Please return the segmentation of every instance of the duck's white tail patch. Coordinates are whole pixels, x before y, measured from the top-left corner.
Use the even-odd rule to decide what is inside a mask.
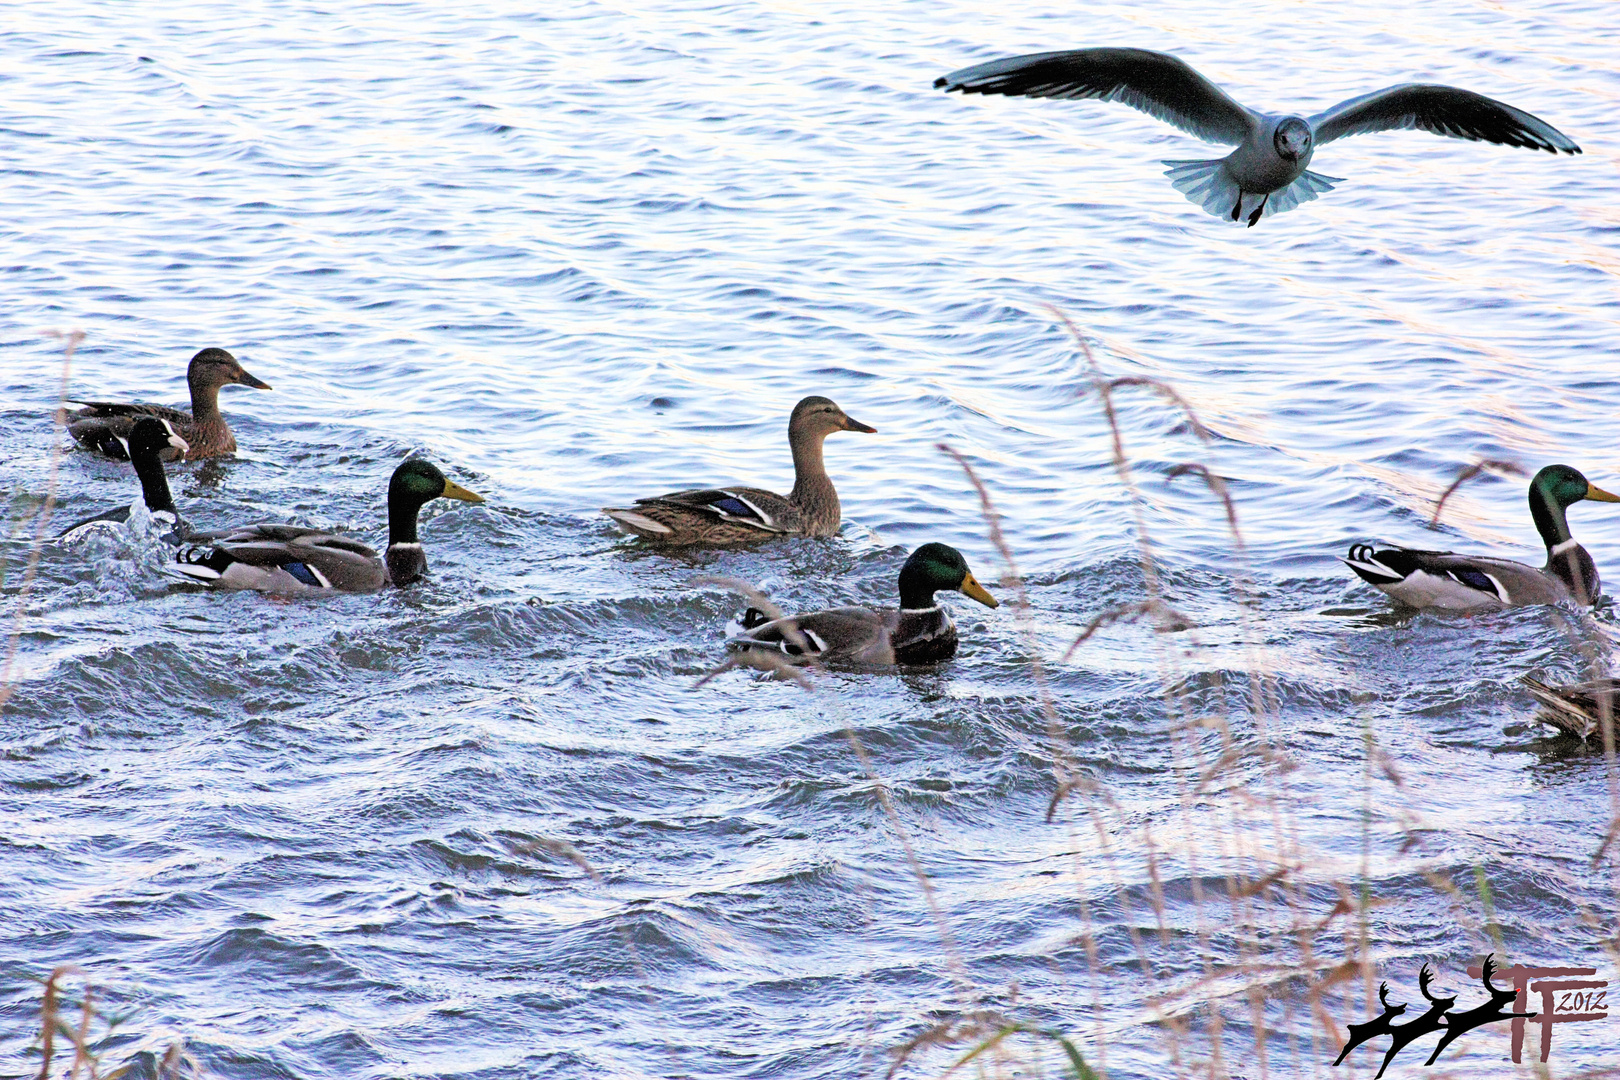
[[[181,562],[165,568],[182,577],[207,583],[218,581],[222,576],[220,572],[205,564],[192,564]]]
[[[1343,561],[1348,565],[1372,575],[1384,582],[1394,583],[1402,581],[1407,576],[1383,563],[1377,559],[1375,549],[1368,545],[1358,544],[1352,546]]]
[[[674,531],[668,526],[628,509],[604,508],[603,512],[613,519],[621,531],[629,535],[669,535]]]

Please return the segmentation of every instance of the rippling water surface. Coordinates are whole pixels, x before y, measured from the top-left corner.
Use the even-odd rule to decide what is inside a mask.
[[[20,4],[0,24],[6,304],[0,312],[7,609],[25,609],[0,759],[0,1073],[25,1073],[44,970],[77,962],[130,1010],[109,1059],[148,1061],[178,1038],[223,1077],[882,1076],[897,1046],[976,1008],[1065,1032],[1112,1077],[1318,1075],[1337,1047],[1310,1015],[1309,982],[1361,948],[1406,1001],[1424,960],[1471,1006],[1462,967],[1486,953],[1615,971],[1615,854],[1592,859],[1615,811],[1612,765],[1538,728],[1517,676],[1580,674],[1587,637],[1550,609],[1471,617],[1399,614],[1334,559],[1358,538],[1541,558],[1516,477],[1476,479],[1426,528],[1433,497],[1470,461],[1569,462],[1611,488],[1616,474],[1619,41],[1610,3],[994,4],[984,2],[511,4]],[[284,517],[382,537],[386,475],[405,454],[426,453],[489,503],[432,505],[423,518],[432,579],[408,590],[314,601],[204,593],[164,578],[155,549],[133,539],[44,551],[30,595],[19,597],[35,513],[49,488],[61,352],[45,329],[83,329],[69,394],[184,401],[184,362],[201,346],[228,347],[275,390],[224,392],[242,449],[234,459],[171,469],[177,500],[197,524]],[[1395,81],[1449,81],[1516,103],[1567,131],[1587,152],[1570,159],[1402,132],[1331,144],[1312,167],[1347,180],[1322,199],[1248,231],[1202,214],[1167,185],[1158,160],[1220,153],[1120,105],[947,98],[933,77],[992,56],[1089,43],[1173,49],[1251,106],[1308,111]],[[696,690],[739,603],[695,574],[746,577],[787,606],[890,602],[906,550],[929,539],[957,545],[987,582],[1007,569],[945,441],[983,477],[1028,587],[1029,615],[954,602],[964,639],[958,659],[931,671],[824,673],[814,692],[732,671]],[[637,549],[594,511],[609,501],[732,479],[787,489],[786,412],[803,394],[825,393],[880,432],[827,442],[847,522],[838,538],[678,556]],[[1144,598],[1139,525],[1081,356],[1051,306],[1084,328],[1104,373],[1169,380],[1213,434],[1201,443],[1179,409],[1140,386],[1118,392],[1121,433],[1167,598],[1196,628],[1115,624],[1064,654],[1096,614]],[[60,461],[58,522],[131,498],[128,467],[71,451]],[[1560,1076],[1614,1062],[1617,1021],[1560,1026],[1550,1067]],[[1505,1076],[1506,1035],[1497,1024],[1447,1052],[1458,1076]],[[1620,580],[1620,519],[1595,503],[1572,512],[1577,535]],[[1248,561],[1202,482],[1164,478],[1181,461],[1204,462],[1231,485]],[[1360,975],[1324,991],[1338,1023],[1373,1013]],[[1008,1040],[1001,1075],[1058,1067],[1054,1048]],[[922,1047],[900,1073],[935,1077],[973,1042]],[[1048,807],[1076,769],[1097,786]],[[1382,905],[1333,916],[1363,892]]]

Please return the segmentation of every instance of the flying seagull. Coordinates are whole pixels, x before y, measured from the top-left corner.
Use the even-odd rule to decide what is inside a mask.
[[[1574,154],[1582,152],[1572,140],[1542,120],[1512,106],[1464,89],[1434,84],[1402,84],[1349,99],[1311,117],[1261,114],[1244,107],[1176,56],[1135,48],[1092,48],[1014,56],[961,69],[934,81],[936,88],[973,94],[1121,101],[1205,140],[1238,147],[1224,159],[1164,161],[1173,185],[1210,214],[1254,225],[1265,215],[1284,212],[1331,189],[1340,179],[1307,171],[1316,146],[1347,136],[1385,130],[1418,129],[1444,136]]]

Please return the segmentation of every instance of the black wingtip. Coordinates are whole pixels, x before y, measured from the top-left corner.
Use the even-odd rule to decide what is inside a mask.
[[[933,84],[935,89],[945,88],[948,84],[948,79],[944,76],[936,78]]]

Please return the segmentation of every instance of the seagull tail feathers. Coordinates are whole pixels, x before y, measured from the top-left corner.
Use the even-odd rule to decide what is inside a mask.
[[[1187,199],[1214,216],[1230,219],[1243,194],[1240,187],[1225,168],[1225,158],[1205,160],[1167,160],[1162,163],[1168,166],[1166,173],[1174,187],[1185,195]]]
[[[1296,207],[1302,203],[1314,200],[1321,194],[1332,190],[1336,182],[1342,182],[1343,178],[1331,177],[1306,171],[1302,175],[1286,187],[1272,194],[1267,204],[1266,215],[1279,214]]]
[[[1285,212],[1330,190],[1343,179],[1306,171],[1289,185],[1266,196],[1244,192],[1225,166],[1225,159],[1204,160],[1166,160],[1166,174],[1175,188],[1183,193],[1187,199],[1214,216],[1233,221],[1249,220],[1251,225],[1262,218]]]

